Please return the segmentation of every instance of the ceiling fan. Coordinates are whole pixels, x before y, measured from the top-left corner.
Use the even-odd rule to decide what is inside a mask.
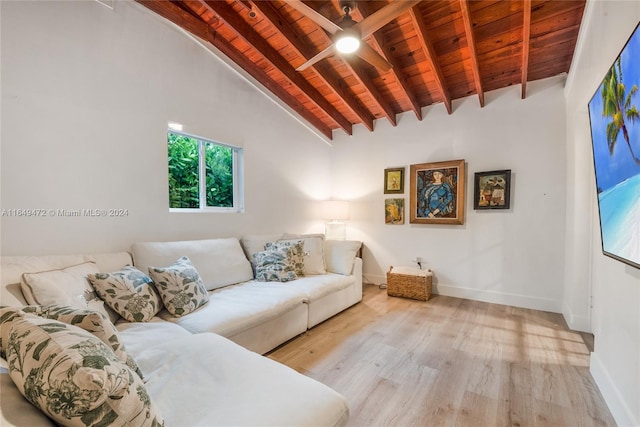
[[[332,35],[333,44],[310,59],[295,70],[302,71],[323,59],[336,53],[348,54],[353,53],[383,71],[387,71],[392,67],[385,59],[366,43],[362,43],[362,39],[370,35],[421,1],[419,0],[395,0],[356,24],[349,14],[356,8],[357,1],[339,1],[340,7],[345,14],[340,23],[336,24],[299,0],[290,0],[286,3],[312,20]]]

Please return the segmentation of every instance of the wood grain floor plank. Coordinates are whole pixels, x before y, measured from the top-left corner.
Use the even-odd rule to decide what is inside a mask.
[[[349,427],[401,426],[615,426],[615,422],[589,372],[589,348],[581,334],[568,329],[561,315],[557,314],[436,295],[426,302],[390,297],[376,286],[365,286],[363,301],[271,352],[268,356],[328,385],[345,396],[349,402],[351,415]]]

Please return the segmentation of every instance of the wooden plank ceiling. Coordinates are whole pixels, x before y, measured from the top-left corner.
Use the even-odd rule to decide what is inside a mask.
[[[424,106],[442,102],[449,114],[456,114],[451,100],[477,95],[480,107],[484,106],[486,92],[520,83],[525,99],[527,82],[557,75],[569,71],[586,0],[423,0],[363,40],[393,66],[386,72],[353,55],[333,54],[301,72],[295,69],[332,44],[332,36],[286,1],[244,0],[136,0],[146,7],[214,46],[328,138],[332,139],[333,130],[340,129],[350,135],[358,123],[370,131],[375,129],[375,120],[382,118],[396,126],[398,113],[411,112],[422,121]],[[337,24],[344,15],[337,0],[304,1],[303,3]],[[390,3],[390,1],[357,1],[357,9],[350,14],[357,23]]]

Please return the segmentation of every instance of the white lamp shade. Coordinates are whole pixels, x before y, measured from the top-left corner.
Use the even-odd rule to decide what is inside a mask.
[[[345,220],[349,218],[349,205],[347,201],[330,200],[323,202],[322,207],[323,218],[331,220]]]

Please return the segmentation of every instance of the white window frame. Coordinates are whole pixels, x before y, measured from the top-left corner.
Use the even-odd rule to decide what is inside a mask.
[[[170,213],[244,213],[244,153],[243,148],[184,132],[172,129],[168,129],[167,136],[167,145],[168,143],[168,137],[170,133],[187,137],[198,141],[198,156],[199,196],[199,208],[169,208]],[[215,207],[206,205],[206,161],[205,144],[209,143],[232,149],[232,161],[233,207]]]

